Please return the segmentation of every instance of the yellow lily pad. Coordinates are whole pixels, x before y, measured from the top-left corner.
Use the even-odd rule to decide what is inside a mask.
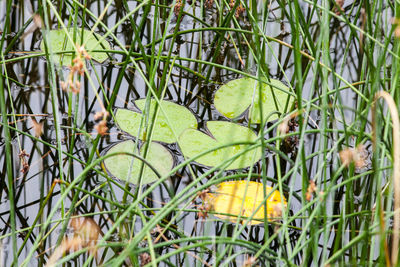
[[[249,224],[260,224],[264,218],[264,205],[262,204],[264,200],[263,185],[262,183],[250,181],[229,181],[217,185],[217,191],[207,194],[205,202],[211,205],[213,211],[220,214],[215,214],[218,218],[231,221],[230,222],[236,223],[239,215],[243,217],[240,221],[242,223],[246,221],[246,217],[251,217]],[[274,190],[271,195],[272,188],[266,185],[266,195],[269,196],[266,202],[267,214],[268,221],[273,221],[279,219],[283,211],[288,206],[285,197],[276,190]],[[231,214],[229,215],[222,215],[224,214]]]

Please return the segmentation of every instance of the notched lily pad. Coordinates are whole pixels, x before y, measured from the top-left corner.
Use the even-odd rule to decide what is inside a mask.
[[[254,142],[257,138],[256,134],[250,129],[230,122],[220,121],[207,121],[207,127],[213,137],[194,129],[186,129],[179,138],[178,143],[184,156],[192,158],[206,151],[220,146],[238,142]],[[235,145],[215,150],[196,159],[195,161],[201,164],[212,167],[217,166],[249,148],[249,145],[243,144],[245,145]],[[229,170],[249,167],[259,160],[261,157],[261,148],[257,148],[248,151],[240,156],[224,169]]]
[[[104,164],[108,172],[113,176],[120,180],[129,182],[135,184],[139,182],[138,180],[142,163],[141,160],[126,154],[119,155],[113,156],[104,160]],[[146,158],[146,160],[156,169],[161,176],[167,175],[173,169],[173,158],[170,152],[162,145],[151,141]],[[106,153],[106,155],[112,153],[133,153],[135,150],[135,143],[130,140],[126,141],[120,142],[110,148]],[[154,182],[158,180],[158,176],[156,174],[151,168],[144,164],[144,171],[142,177],[142,184],[146,184]],[[144,144],[140,150],[140,155],[143,156],[144,152]]]
[[[251,217],[250,224],[260,224],[264,218],[264,205],[262,204],[264,200],[263,185],[262,183],[250,181],[229,181],[217,185],[217,191],[207,194],[205,201],[210,205],[212,210],[218,213],[232,214],[230,215],[215,214],[218,218],[236,223],[239,215],[243,217]],[[268,221],[272,221],[280,218],[284,208],[286,208],[287,204],[285,197],[276,190],[272,192],[272,188],[268,186],[266,188],[266,195],[272,194],[267,199],[266,204]],[[240,222],[245,222],[247,218],[243,218]]]
[[[165,112],[165,115],[160,108],[153,130],[152,140],[167,143],[174,143],[184,130],[190,128],[197,129],[197,120],[190,110],[184,107],[169,101],[162,101],[161,106]],[[141,120],[145,114],[125,109],[117,109],[115,116],[116,122],[119,128],[133,136],[139,136],[140,140],[145,140],[146,136],[146,123],[143,124],[140,134],[139,131]],[[136,106],[143,112],[145,108],[146,99],[140,99],[135,101]],[[153,117],[156,105],[156,100],[151,100],[149,119]]]
[[[249,107],[249,118],[251,123],[261,123],[258,84],[254,79],[248,78],[242,78],[240,79],[233,80],[219,88],[214,97],[214,106],[220,113],[227,117],[232,119],[237,117],[244,113]],[[265,83],[262,84],[262,103],[263,117],[267,122],[272,121],[278,118],[278,114],[271,115],[274,111],[283,112],[289,97],[288,107],[290,108],[295,98],[289,94],[290,90],[288,87],[278,80],[270,79],[271,86]]]
[[[102,64],[108,58],[107,53],[103,52],[92,52],[95,50],[110,50],[110,44],[103,38],[100,43],[101,36],[88,30],[83,29],[83,41],[81,38],[82,29],[77,27],[76,34],[76,43],[81,44],[85,44],[85,48],[91,58]],[[51,45],[53,53],[59,53],[65,51],[75,51],[75,44],[72,44],[69,38],[68,38],[64,29],[54,30],[49,31],[47,38],[49,45]],[[70,65],[72,61],[72,53],[63,53],[61,54],[55,54],[53,58],[56,63],[60,63],[60,65]],[[74,29],[69,27],[68,31],[70,36],[73,37],[74,35]],[[45,51],[44,43],[43,39],[40,44],[41,51]]]

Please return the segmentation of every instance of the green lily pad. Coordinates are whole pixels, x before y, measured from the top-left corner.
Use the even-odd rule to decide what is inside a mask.
[[[138,183],[142,161],[129,155],[121,154],[104,159],[104,165],[110,174],[120,180],[136,184]],[[147,153],[146,160],[158,171],[161,176],[167,175],[173,169],[173,158],[170,152],[162,145],[154,142],[151,142]],[[133,153],[135,150],[135,143],[130,140],[127,141],[119,142],[107,151],[106,155],[112,153]],[[157,174],[144,163],[144,171],[142,177],[142,184],[146,184],[154,182],[158,180]],[[144,144],[140,150],[140,155],[143,156],[144,152]]]
[[[240,79],[233,80],[219,88],[214,97],[214,104],[216,109],[225,116],[232,119],[238,117],[250,107],[249,112],[250,123],[261,123],[258,85],[256,80],[249,78],[242,78]],[[280,81],[274,79],[270,79],[271,86],[265,83],[262,84],[262,103],[263,117],[267,122],[272,121],[278,118],[278,114],[270,115],[274,112],[283,112],[289,96],[288,108],[290,107],[294,101],[294,97],[289,95],[290,89]]]
[[[110,50],[110,45],[104,38],[100,43],[101,36],[88,30],[83,29],[83,40],[81,40],[81,35],[82,29],[77,27],[76,34],[76,43],[84,44],[85,48],[90,57],[100,63],[104,62],[108,58],[107,53],[103,52],[93,52],[93,50]],[[57,53],[65,51],[75,51],[75,44],[72,44],[70,40],[66,34],[65,30],[62,29],[58,30],[53,30],[49,31],[49,35],[47,37],[48,42],[52,49],[52,53]],[[70,53],[57,54],[52,57],[56,63],[60,63],[60,65],[70,65],[72,62],[72,52]],[[72,39],[74,35],[74,28],[67,29]],[[42,41],[40,45],[41,50],[45,52],[44,41]]]
[[[207,127],[212,136],[210,136],[204,133],[194,129],[188,129],[183,132],[179,139],[178,143],[184,156],[188,158],[192,158],[210,149],[220,146],[238,142],[254,142],[257,138],[256,134],[250,129],[230,122],[220,121],[207,121]],[[201,164],[212,167],[217,166],[238,154],[248,149],[249,145],[235,145],[215,150],[196,159],[195,161]],[[261,157],[261,148],[257,148],[248,151],[240,156],[224,169],[229,170],[249,167],[259,160]]]
[[[197,129],[197,121],[194,115],[186,108],[172,102],[166,101],[162,101],[161,106],[163,110],[159,110],[157,119],[154,125],[152,140],[167,143],[175,143],[177,139],[185,129],[192,128]],[[138,134],[142,117],[146,114],[140,113],[125,109],[119,109],[116,111],[115,118],[116,122],[119,128],[133,136],[139,136],[140,140],[145,140],[146,136],[146,126],[144,122],[140,134]],[[146,99],[135,100],[136,105],[143,113],[145,109]],[[150,106],[149,121],[153,117],[156,105],[156,101],[152,99]]]

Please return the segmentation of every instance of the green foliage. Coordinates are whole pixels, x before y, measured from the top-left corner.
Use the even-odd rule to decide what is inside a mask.
[[[267,82],[261,84],[261,94],[259,93],[260,87],[256,80],[249,78],[242,78],[240,79],[233,80],[219,88],[214,97],[214,104],[217,110],[227,117],[232,119],[241,115],[245,110],[249,109],[249,118],[251,123],[261,123],[261,109],[263,113],[263,117],[267,122],[275,120],[280,116],[275,112],[282,113],[289,109],[294,102],[294,97],[290,95],[290,89],[281,82],[272,78]],[[260,94],[261,96],[261,108],[260,105]]]
[[[211,136],[197,130],[192,129],[188,129],[183,132],[179,139],[179,145],[183,154],[188,158],[192,158],[205,152],[210,151],[210,152],[194,160],[197,162],[207,166],[218,166],[229,160],[238,156],[240,156],[231,163],[223,167],[226,170],[245,168],[251,166],[261,158],[261,148],[250,149],[248,144],[235,144],[238,143],[252,143],[256,141],[257,137],[255,133],[250,129],[233,123],[221,121],[207,121],[207,127],[211,135]],[[216,149],[220,146],[227,146],[227,147]]]
[[[159,174],[157,174],[138,158],[135,158],[125,153],[134,153],[136,149],[136,144],[132,141],[123,141],[114,145],[107,151],[106,156],[115,153],[116,155],[105,159],[104,164],[107,170],[115,177],[120,180],[134,184],[138,184],[139,181],[143,184],[151,183],[159,179],[158,175],[163,176],[167,175],[172,169],[174,161],[172,156],[168,150],[158,143],[152,142],[151,141],[145,158],[144,156],[145,145],[141,145],[140,154],[150,165],[156,169]],[[144,168],[142,175],[141,174],[142,168]],[[140,176],[143,179],[139,180]]]
[[[186,108],[177,104],[167,101],[162,101],[160,105],[161,107],[155,120],[153,132],[152,140],[168,143],[172,143],[176,142],[177,138],[185,129],[192,128],[197,128],[197,121],[193,114]],[[119,128],[133,136],[139,136],[140,139],[145,140],[146,138],[146,130],[149,123],[153,118],[156,107],[155,99],[151,101],[149,112],[146,114],[145,107],[146,99],[135,100],[135,103],[142,113],[138,113],[127,109],[117,109],[115,116],[116,122]],[[141,125],[142,118],[146,124]],[[139,134],[139,129],[141,130]]]
[[[110,50],[110,44],[98,34],[85,29],[84,28],[82,36],[82,29],[79,28],[75,31],[74,28],[69,28],[68,31],[69,37],[66,32],[66,31],[62,29],[58,30],[51,30],[47,36],[49,44],[51,47],[51,52],[55,54],[53,60],[61,65],[71,65],[73,57],[72,56],[74,52],[76,55],[76,44],[80,46],[83,44],[87,52],[91,57],[93,59],[100,63],[102,63],[109,58],[106,52],[101,52],[101,50]],[[43,40],[40,45],[41,50],[45,52],[45,46]],[[71,38],[75,36],[75,43],[73,43]]]
[[[255,1],[103,1],[0,1],[0,161],[4,167],[0,172],[2,211],[0,244],[4,251],[0,266],[69,266],[242,266],[246,265],[287,266],[395,266],[396,247],[391,244],[396,241],[394,187],[399,188],[392,181],[398,161],[392,130],[397,127],[382,100],[374,101],[378,92],[385,91],[388,99],[394,97],[390,110],[399,109],[400,59],[400,5],[398,1]],[[203,203],[207,194],[236,199],[234,215],[226,204],[218,215],[236,219],[236,224],[215,222],[213,203]],[[241,192],[251,189],[250,182],[261,184],[250,194],[260,196],[257,207],[238,198],[236,188],[218,195],[218,185],[242,180]],[[271,211],[267,201],[269,192],[278,192],[288,200]],[[80,68],[71,60],[79,54],[75,43],[84,44],[93,61],[81,55]],[[121,130],[134,136],[136,141],[121,142]],[[282,215],[276,220],[268,220],[267,214],[280,211]],[[137,98],[138,112],[125,109]],[[138,178],[144,186],[131,186]],[[236,123],[221,122],[223,116]],[[131,181],[123,185],[114,178]],[[249,226],[254,220],[261,225]],[[72,65],[69,70],[59,65]],[[80,225],[75,219],[85,220]],[[146,142],[155,140],[164,144]],[[370,110],[374,103],[376,112]],[[101,233],[94,237],[91,232]]]

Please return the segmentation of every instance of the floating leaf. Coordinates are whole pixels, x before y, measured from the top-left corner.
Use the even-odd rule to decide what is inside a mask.
[[[100,43],[101,36],[88,30],[83,29],[83,40],[81,40],[81,35],[82,29],[77,27],[76,34],[76,43],[80,44],[84,44],[86,50],[91,57],[93,59],[100,63],[104,62],[108,58],[107,53],[103,52],[92,52],[95,50],[110,50],[110,44],[103,38]],[[59,53],[65,51],[75,51],[75,44],[72,43],[66,34],[65,30],[62,29],[58,30],[51,30],[47,38],[49,45],[51,45],[52,51],[54,53]],[[67,65],[71,64],[72,60],[72,52],[54,55],[54,61],[63,65]],[[73,37],[74,35],[74,29],[70,28],[68,31],[70,36]],[[41,50],[45,52],[44,42],[42,41],[40,45]]]
[[[104,161],[105,166],[109,173],[118,179],[123,181],[127,181],[134,184],[138,183],[142,161],[127,154],[122,154],[107,158]],[[170,152],[160,144],[153,142],[151,142],[149,146],[146,161],[150,163],[158,172],[162,176],[167,175],[171,170],[173,166],[173,158]],[[115,153],[133,153],[135,150],[135,143],[129,140],[118,143],[108,150],[106,154]],[[144,171],[142,177],[142,184],[147,184],[158,180],[158,176],[145,164]],[[144,153],[144,144],[140,150],[141,157]]]
[[[231,143],[244,142],[254,142],[257,138],[256,134],[250,129],[230,122],[220,121],[207,121],[207,128],[211,133],[212,137],[204,133],[194,129],[188,129],[183,132],[179,139],[179,145],[184,156],[192,158],[206,151],[223,145],[227,145]],[[206,154],[194,160],[199,163],[208,166],[217,166],[238,154],[244,152],[250,145],[242,144],[244,145],[234,145],[218,149]],[[229,165],[226,170],[236,169],[249,167],[255,162],[259,160],[261,156],[261,148],[256,148],[248,151],[240,156]]]
[[[168,143],[173,143],[177,141],[176,139],[186,128],[197,128],[197,121],[193,114],[186,108],[172,102],[166,101],[162,101],[161,106],[163,110],[159,110],[157,119],[154,125],[152,140]],[[115,115],[116,122],[119,128],[133,136],[137,136],[138,134],[142,118],[145,113],[141,114],[127,109],[118,109]],[[146,100],[145,99],[135,100],[136,106],[144,113]],[[149,120],[153,117],[156,104],[155,100],[151,100]],[[146,126],[144,123],[141,133],[139,135],[140,140],[145,140],[146,136]]]
[[[261,121],[259,99],[259,90],[257,81],[250,78],[242,78],[240,79],[233,80],[219,88],[214,97],[214,105],[219,112],[225,116],[232,119],[238,117],[250,107],[249,111],[250,123],[260,123]],[[295,99],[289,95],[290,89],[280,81],[274,79],[270,79],[271,86],[265,83],[262,84],[262,103],[263,117],[268,122],[278,118],[278,114],[270,115],[274,112],[284,112],[288,97],[290,97],[288,106],[290,107]]]
[[[258,182],[238,181],[230,181],[219,184],[216,191],[212,193],[208,193],[205,201],[211,205],[213,211],[218,213],[233,214],[231,215],[214,214],[219,218],[228,220],[235,223],[237,222],[237,216],[250,217],[253,219],[248,223],[253,224],[260,224],[264,218],[264,205],[262,204],[264,200],[263,184]],[[287,205],[285,197],[276,190],[271,193],[272,188],[266,185],[266,196],[270,195],[267,199],[266,204],[268,220],[271,221],[280,217],[283,211],[282,202],[285,209]],[[244,218],[240,221],[244,222],[247,218]]]

